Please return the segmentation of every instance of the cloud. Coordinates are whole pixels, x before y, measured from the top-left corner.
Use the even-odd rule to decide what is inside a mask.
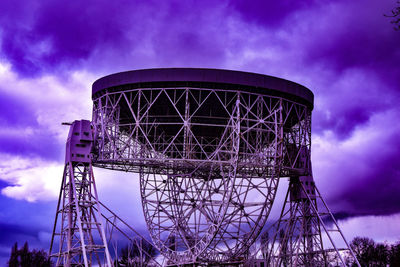
[[[313,123],[314,131],[332,130],[341,139],[349,138],[357,126],[365,124],[376,113],[382,112],[396,104],[399,99],[400,70],[397,66],[400,59],[400,53],[397,45],[400,41],[400,35],[393,30],[388,20],[382,15],[392,8],[389,2],[372,1],[322,1],[308,2],[307,8],[298,8],[293,4],[288,13],[283,12],[282,21],[279,25],[272,27],[262,23],[258,23],[259,27],[255,27],[252,23],[250,12],[248,17],[242,17],[241,24],[247,24],[249,30],[245,31],[247,42],[240,43],[241,49],[237,51],[236,58],[243,63],[240,67],[246,69],[274,75],[298,82],[310,88],[315,93],[315,106]],[[256,4],[248,7],[263,13],[263,8]],[[243,51],[251,51],[252,58],[247,56]],[[267,9],[269,3],[264,6]],[[273,4],[270,9],[274,10]]]
[[[289,16],[298,11],[303,9],[308,8],[313,5],[316,1],[312,0],[302,1],[291,0],[285,1],[268,1],[258,0],[254,1],[250,4],[244,0],[234,0],[230,2],[230,6],[240,14],[243,20],[254,22],[263,26],[268,27],[276,27],[281,23]]]
[[[358,127],[368,123],[371,117],[377,114],[385,112],[393,107],[400,97],[397,93],[387,94],[382,94],[382,91],[387,92],[392,90],[392,87],[386,85],[378,75],[372,71],[359,68],[348,69],[339,76],[334,77],[336,73],[330,73],[318,87],[315,100],[315,107],[313,121],[313,131],[319,134],[326,130],[331,130],[339,138],[343,140],[350,138],[352,134]]]
[[[361,67],[374,70],[383,75],[388,75],[385,72],[389,71],[388,67],[394,66],[400,57],[397,49],[394,49],[400,40],[400,36],[392,28],[388,19],[383,15],[389,13],[394,3],[370,0],[366,1],[357,0],[351,2],[345,1],[336,1],[325,5],[321,5],[315,10],[308,10],[304,12],[309,15],[309,19],[305,22],[314,35],[312,38],[304,39],[304,47],[306,50],[306,59],[309,63],[313,61],[324,63],[326,67],[332,67],[340,73],[340,71],[348,68]],[[311,26],[312,21],[318,21],[318,25]]]
[[[28,126],[32,126],[36,124],[36,120],[33,114],[34,111],[27,100],[14,94],[11,94],[3,89],[0,89],[0,97],[2,105],[2,111],[0,114],[0,125],[11,125]],[[1,86],[6,86],[5,84]]]
[[[0,168],[0,179],[6,181],[9,185],[3,188],[0,192],[4,195],[13,198],[26,200],[30,202],[34,202],[38,200],[42,200],[47,201],[56,199],[58,196],[58,187],[59,189],[63,170],[62,164],[42,160],[39,158],[27,158],[17,157],[7,154],[0,154],[1,161]]]
[[[28,229],[28,228],[13,224],[0,222],[0,230],[2,234],[2,236],[0,240],[0,245],[6,244],[9,243],[14,242],[15,235],[17,235],[29,237],[35,237],[36,235],[36,231],[32,229]]]
[[[124,33],[127,27],[133,25],[127,21],[139,14],[141,9],[140,3],[136,3],[135,7],[126,4],[127,1],[112,2],[106,1],[87,1],[83,7],[80,1],[43,1],[25,6],[25,2],[20,6],[12,1],[5,1],[2,6],[4,7],[3,11],[4,21],[2,28],[2,50],[16,71],[25,76],[30,76],[40,74],[44,72],[54,72],[61,69],[74,68],[84,61],[97,49],[109,49],[118,44],[122,45],[128,42]]]
[[[102,203],[109,208],[125,221],[129,223],[136,230],[142,233],[147,233],[146,223],[144,217],[142,208],[140,188],[139,177],[138,173],[130,173],[119,171],[115,171],[98,168],[94,168],[94,174],[98,191],[99,198]],[[107,212],[104,209],[103,212]]]
[[[10,65],[5,63],[0,63],[0,100],[2,104],[2,111],[0,115],[0,152],[11,154],[27,156],[42,157],[51,160],[64,160],[63,150],[68,130],[60,123],[91,117],[91,84],[94,79],[92,75],[83,71],[72,73],[68,79],[59,78],[55,76],[49,75],[36,78],[19,78],[11,69]]]
[[[49,161],[45,161],[39,158],[25,158],[4,154],[0,154],[0,180],[7,182],[1,190],[1,194],[10,198],[18,200],[24,200],[32,203],[43,202],[53,202],[58,200],[64,166],[62,163]],[[100,201],[102,202],[124,220],[135,226],[135,230],[145,230],[145,222],[143,216],[137,217],[132,215],[142,214],[141,198],[138,174],[113,171],[95,168],[94,173]]]
[[[358,236],[362,237],[366,236],[373,239],[377,242],[388,242],[392,244],[399,242],[400,238],[400,231],[398,225],[400,218],[400,214],[398,213],[393,215],[387,216],[364,216],[352,218],[346,220],[342,220],[338,222],[340,227],[349,243],[353,238]]]
[[[46,0],[36,4],[29,5],[30,13],[24,16],[27,7],[12,8],[18,4],[6,0],[1,29],[1,51],[17,73],[25,77],[33,77],[48,73],[60,74],[76,70],[82,67],[90,68],[94,66],[97,72],[102,65],[108,69],[119,69],[121,64],[132,67],[139,64],[135,60],[142,59],[140,66],[149,64],[166,65],[182,64],[191,66],[205,64],[209,66],[223,61],[226,39],[218,32],[225,28],[223,9],[224,5],[208,1],[192,1],[183,3],[172,1],[164,3],[149,1],[137,1],[133,4],[129,1],[87,1],[83,4],[77,1],[62,2]],[[114,64],[110,65],[110,58]]]
[[[44,158],[60,158],[59,145],[48,132],[41,130],[37,130],[30,127],[22,128],[20,127],[11,129],[3,127],[0,131],[0,143],[1,151],[4,153],[18,154],[22,155],[23,154],[27,156],[30,155],[39,155]]]
[[[0,194],[0,233],[0,265],[5,267],[9,258],[11,250],[11,247],[16,241],[20,247],[27,241],[31,249],[43,249],[46,251],[51,241],[46,237],[52,229],[57,201],[35,202],[31,202],[10,198]],[[9,185],[11,185],[0,180],[0,187],[3,188]],[[4,167],[0,166],[0,171]]]
[[[366,125],[357,128],[351,137],[344,141],[338,139],[329,131],[322,136],[313,136],[313,164],[315,180],[335,212],[344,212],[355,215],[386,215],[400,212],[398,204],[400,200],[399,192],[400,188],[400,169],[398,165],[398,152],[400,148],[400,127],[393,123],[399,115],[400,111],[395,108],[383,113],[375,114]]]

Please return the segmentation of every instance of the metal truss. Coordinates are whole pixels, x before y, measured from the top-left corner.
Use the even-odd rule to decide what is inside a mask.
[[[139,256],[133,255],[138,258],[130,259],[134,261],[133,266],[165,266],[165,257],[163,261],[155,259],[154,255],[150,255],[149,252],[142,248],[143,241],[147,243],[147,244],[152,246],[152,244],[147,238],[142,235],[110,209],[103,204],[103,203],[99,201],[102,211],[101,215],[105,220],[105,229],[107,240],[108,246],[114,248],[115,259],[118,259],[118,255],[119,251],[118,245],[121,241],[128,240],[128,249],[133,245],[139,250]],[[158,252],[153,245],[153,249],[158,253]]]
[[[252,265],[256,259],[269,266],[328,266],[327,258],[334,254],[345,266],[343,254],[348,253],[358,263],[331,213],[314,184],[311,168],[311,119],[312,99],[305,104],[300,96],[283,91],[279,93],[258,88],[233,88],[232,84],[221,86],[216,83],[209,83],[211,88],[195,88],[187,83],[188,87],[166,87],[138,88],[127,84],[104,88],[93,95],[93,121],[76,121],[72,123],[67,143],[66,163],[62,183],[50,250],[50,255],[57,258],[57,266],[113,266],[108,248],[113,245],[117,256],[118,250],[116,240],[123,237],[140,249],[144,242],[150,244],[147,240],[98,200],[92,166],[122,171],[139,173],[141,199],[145,219],[153,244],[164,258],[163,262],[156,260],[143,249],[133,261],[141,266],[226,265]],[[260,234],[265,225],[274,202],[279,182],[284,177],[290,177],[289,187],[280,218],[269,231]],[[58,251],[53,253],[53,246],[59,236]],[[346,252],[334,243],[341,239]],[[162,83],[142,83],[158,86]]]
[[[51,243],[50,248],[50,257],[57,257],[56,266],[90,266],[94,265],[103,266],[111,266],[111,258],[109,254],[106,240],[105,233],[101,219],[99,202],[97,200],[97,193],[91,164],[69,162],[65,166],[61,189]],[[58,249],[54,248],[55,252],[53,252],[53,246],[54,242],[58,242]],[[60,216],[60,226],[56,222]]]
[[[92,128],[89,120],[81,120],[70,123],[70,129],[66,145],[66,152],[65,165],[58,202],[50,247],[49,256],[57,258],[56,266],[84,266],[86,267],[94,265],[103,266],[112,266],[111,259],[108,249],[104,228],[102,221],[100,207],[98,200],[97,191],[91,161],[91,152],[93,141]],[[54,243],[58,245],[58,249],[53,248]]]
[[[146,221],[154,244],[173,265],[201,261],[215,262],[240,261],[248,257],[248,249],[258,236],[266,221],[276,194],[279,178],[293,172],[299,173],[305,167],[298,164],[302,159],[304,147],[310,149],[310,123],[311,111],[304,105],[278,97],[235,90],[195,88],[148,88],[130,89],[108,91],[94,100],[93,123],[95,133],[94,166],[140,173],[142,203]]]
[[[255,266],[255,261],[263,262],[267,266],[304,266],[308,267],[321,266],[330,266],[331,257],[337,258],[337,265],[340,261],[340,266],[347,266],[344,256],[351,257],[358,266],[360,265],[339,227],[335,219],[324,201],[311,176],[304,176],[302,177],[291,177],[288,190],[285,199],[280,218],[270,229],[264,232],[259,241],[258,248],[252,251],[253,255],[252,259],[248,262],[248,266]]]
[[[59,236],[59,247],[58,251],[50,255],[57,258],[56,266],[112,266],[111,258],[107,259],[108,248],[114,248],[114,255],[118,259],[118,241],[122,242],[127,239],[129,245],[133,244],[139,249],[140,255],[139,259],[134,259],[137,266],[164,266],[145,250],[141,249],[143,241],[151,245],[149,241],[111,210],[98,200],[91,168],[82,164],[78,164],[74,167],[70,166],[73,164],[66,164],[62,182],[61,195],[56,214],[61,216],[60,232],[56,232],[57,216],[50,250],[52,252],[55,239]],[[79,204],[79,208],[82,216],[78,216],[79,212],[74,214],[76,208],[75,198]],[[70,182],[70,168],[74,169],[74,181]],[[71,198],[69,197],[74,190],[74,186],[77,194]],[[75,229],[75,231],[70,231],[70,229]],[[83,177],[92,177],[88,179]],[[69,225],[72,221],[72,227]]]

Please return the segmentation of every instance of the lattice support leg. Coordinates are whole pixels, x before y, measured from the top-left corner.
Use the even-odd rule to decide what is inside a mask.
[[[101,266],[111,266],[111,259],[109,254],[103,226],[100,219],[99,204],[95,192],[96,190],[92,170],[89,165],[68,163],[65,167],[59,201],[59,206],[57,210],[57,216],[52,239],[51,251],[55,242],[59,242],[57,252],[50,251],[52,257],[57,257],[56,266],[91,266],[94,264]],[[60,221],[58,226],[57,224],[58,218]]]
[[[102,220],[93,171],[91,163],[91,149],[93,140],[90,121],[83,120],[79,121],[74,121],[71,125],[67,143],[66,162],[63,175],[58,204],[49,253],[51,257],[57,258],[56,262],[56,266],[84,266],[86,267],[94,265],[103,266],[112,266],[111,258],[108,249],[104,230]],[[58,242],[58,249],[55,248],[55,242]]]
[[[290,178],[289,186],[280,218],[274,228],[272,242],[268,253],[265,253],[267,257],[268,266],[329,266],[329,256],[334,256],[338,258],[343,266],[347,266],[343,256],[346,252],[360,266],[331,212],[322,198],[320,193],[316,187],[314,182],[312,176],[298,176]],[[328,227],[328,223],[332,224]]]

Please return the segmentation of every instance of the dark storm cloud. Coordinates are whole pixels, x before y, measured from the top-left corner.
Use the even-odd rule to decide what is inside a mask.
[[[357,126],[362,125],[369,121],[370,116],[378,110],[369,110],[357,103],[353,105],[352,104],[337,102],[328,103],[321,107],[317,107],[314,113],[313,120],[314,118],[314,123],[313,127],[314,133],[320,134],[327,130],[330,130],[334,132],[336,136],[342,140],[349,138]],[[329,112],[329,115],[326,115],[326,112]]]
[[[37,230],[30,229],[24,226],[17,225],[4,222],[0,222],[0,234],[1,232],[0,244],[9,244],[13,242],[17,242],[15,240],[16,236],[22,236],[28,239],[36,238],[37,236]]]
[[[400,40],[400,34],[393,30],[387,18],[382,15],[390,10],[391,5],[380,1],[369,1],[367,6],[361,1],[343,2],[339,1],[329,7],[319,7],[314,14],[316,22],[321,24],[308,33],[310,38],[304,41],[303,47],[304,51],[303,65],[317,65],[331,73],[330,82],[317,89],[318,96],[325,99],[324,105],[316,108],[315,130],[319,132],[326,130],[333,130],[338,137],[344,139],[348,138],[357,127],[368,122],[372,115],[389,109],[398,102],[400,95],[399,85],[400,81],[400,70],[397,65],[400,60],[399,44]],[[325,116],[321,111],[329,111],[329,116]],[[339,17],[333,24],[334,16]]]
[[[4,181],[0,180],[0,191],[3,187],[4,188],[10,185],[10,184]]]
[[[219,6],[215,4],[216,10],[211,9],[213,2],[207,1],[191,1],[177,2],[173,1],[165,7],[165,16],[160,18],[151,41],[153,46],[154,52],[161,64],[168,66],[183,66],[192,67],[205,66],[214,67],[222,65],[224,61],[226,49],[230,45],[225,42],[226,34],[225,30],[224,19],[220,17],[220,13],[218,13]]]
[[[356,214],[363,214],[386,215],[400,212],[400,167],[399,162],[400,140],[400,133],[394,134],[380,146],[376,147],[372,146],[375,151],[368,151],[364,156],[363,160],[369,167],[367,172],[359,169],[357,173],[348,169],[342,170],[350,174],[345,178],[349,181],[337,198],[348,210]],[[361,175],[358,177],[355,175]]]
[[[26,242],[28,242],[30,249],[47,249],[50,243],[48,231],[51,231],[54,221],[53,216],[55,212],[55,207],[56,203],[52,202],[44,203],[30,203],[23,201],[14,200],[0,195],[0,247],[2,250],[0,253],[0,264],[5,267],[10,254],[12,246],[16,241],[20,247]]]
[[[311,62],[314,61],[326,64],[339,72],[345,69],[359,67],[373,70],[385,76],[390,75],[387,71],[398,71],[392,68],[399,62],[400,56],[398,45],[400,42],[400,35],[392,29],[388,19],[384,16],[385,12],[390,12],[390,5],[382,3],[381,1],[370,1],[371,5],[366,5],[360,8],[360,1],[353,1],[352,3],[348,3],[344,6],[338,6],[332,11],[343,18],[335,23],[329,25],[320,32],[313,38],[308,47],[307,60]]]
[[[88,64],[95,64],[104,61],[103,56],[110,54],[114,57],[113,61],[125,59],[130,67],[135,64],[131,61],[138,57],[141,52],[135,49],[151,39],[144,53],[154,50],[155,56],[160,56],[158,63],[162,65],[164,60],[167,64],[198,64],[212,59],[216,61],[224,55],[215,33],[210,34],[206,28],[215,18],[204,16],[205,12],[213,6],[206,1],[189,1],[182,3],[173,1],[166,3],[147,1],[61,1],[47,0],[25,6],[21,4],[18,8],[13,1],[5,1],[3,12],[9,14],[0,14],[6,16],[2,19],[1,32],[1,49],[4,56],[12,65],[13,69],[23,76],[32,76],[76,69],[83,66],[89,68]],[[26,9],[30,9],[29,14],[21,15],[27,13]],[[197,17],[197,12],[204,15]],[[115,66],[111,69],[115,70],[119,66]],[[93,60],[88,63],[89,58]]]
[[[314,132],[320,134],[327,130],[332,130],[339,139],[344,140],[350,138],[355,129],[369,122],[371,116],[393,107],[399,101],[400,96],[396,89],[396,82],[392,80],[386,80],[374,71],[361,69],[347,71],[342,73],[335,73],[336,79],[332,78],[331,83],[324,84],[322,88],[318,88],[317,95],[319,99],[315,106],[313,121],[314,123],[313,128]]]
[[[251,5],[247,1],[231,0],[228,5],[243,20],[262,28],[271,35],[265,46],[273,44],[284,49],[279,61],[275,62],[283,69],[292,69],[290,72],[301,77],[307,77],[311,80],[309,84],[316,96],[316,101],[323,99],[322,103],[316,102],[313,124],[315,133],[321,133],[326,130],[331,130],[342,140],[349,138],[355,129],[360,126],[365,125],[374,114],[384,111],[398,101],[400,93],[399,87],[400,81],[400,70],[397,66],[400,61],[400,34],[394,30],[388,18],[383,14],[389,14],[395,3],[374,0],[366,1],[331,1],[327,0],[317,1],[252,1]],[[329,73],[322,83],[317,82],[324,73]],[[262,62],[267,70],[270,65],[266,62]]]
[[[2,51],[17,72],[23,75],[29,76],[39,74],[43,72],[51,72],[60,67],[73,68],[78,66],[84,61],[97,49],[113,49],[114,46],[123,47],[128,43],[127,37],[124,33],[128,27],[133,27],[126,21],[140,11],[140,2],[134,6],[128,4],[129,1],[78,1],[54,1],[50,0],[37,2],[37,4],[31,4],[27,0],[17,7],[16,1],[2,1],[3,18],[1,27],[2,33]],[[131,46],[135,44],[130,42]]]
[[[0,153],[4,153],[18,155],[23,155],[38,156],[50,159],[62,159],[62,153],[60,153],[60,145],[56,138],[49,133],[47,129],[39,126],[35,115],[35,111],[27,99],[13,95],[8,94],[1,90],[0,91],[0,101],[1,105],[0,120]]]
[[[316,180],[333,211],[343,214],[347,217],[365,215],[388,215],[400,213],[400,194],[400,167],[399,162],[400,140],[400,128],[397,123],[400,111],[392,107],[390,111],[375,114],[367,124],[357,129],[354,135],[344,141],[327,139],[328,141],[320,139],[314,147],[314,168]]]
[[[288,16],[298,11],[309,7],[314,4],[315,0],[295,1],[297,0],[277,1],[271,1],[259,0],[251,1],[251,5],[247,0],[230,0],[230,6],[234,8],[242,17],[246,21],[254,22],[267,27],[275,27],[279,25]]]

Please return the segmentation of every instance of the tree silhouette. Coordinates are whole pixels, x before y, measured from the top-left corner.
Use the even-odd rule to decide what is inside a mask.
[[[400,255],[398,252],[400,252],[400,247],[397,248],[398,250],[396,251],[396,246],[392,246],[382,243],[375,243],[372,239],[365,237],[356,237],[351,241],[350,245],[361,266],[386,266],[392,261],[393,263],[399,259]],[[350,266],[357,266],[350,256],[346,258]],[[398,262],[397,265],[391,263],[390,266],[400,266]]]
[[[18,252],[17,241],[12,248],[11,251],[11,255],[8,263],[9,267],[18,267],[19,265]]]
[[[379,243],[380,244],[376,244],[372,252],[371,258],[373,266],[387,266],[388,262],[389,253],[389,249],[387,245]]]
[[[389,251],[389,265],[392,267],[400,267],[400,242],[399,242],[396,244],[391,246],[390,250]]]
[[[29,251],[28,243],[26,241],[22,248],[18,249],[17,241],[13,246],[11,250],[11,254],[8,263],[8,267],[49,267],[53,266],[53,265],[46,253],[42,250],[37,250]]]
[[[400,1],[397,1],[398,6],[391,10],[391,14],[390,15],[386,15],[384,16],[394,18],[391,21],[391,23],[395,25],[394,29],[396,30],[400,30]]]
[[[266,259],[268,258],[269,248],[270,250],[269,242],[270,242],[269,238],[269,234],[268,231],[265,231],[261,236],[262,252],[263,258]]]
[[[121,255],[114,266],[118,267],[127,266],[127,267],[140,266],[148,266],[148,265],[152,258],[154,258],[158,253],[155,247],[144,239],[135,239],[133,242],[121,249]]]
[[[372,239],[365,237],[356,237],[351,241],[350,246],[358,260],[362,267],[363,266],[368,266],[371,257],[371,253],[375,244],[375,243]]]

